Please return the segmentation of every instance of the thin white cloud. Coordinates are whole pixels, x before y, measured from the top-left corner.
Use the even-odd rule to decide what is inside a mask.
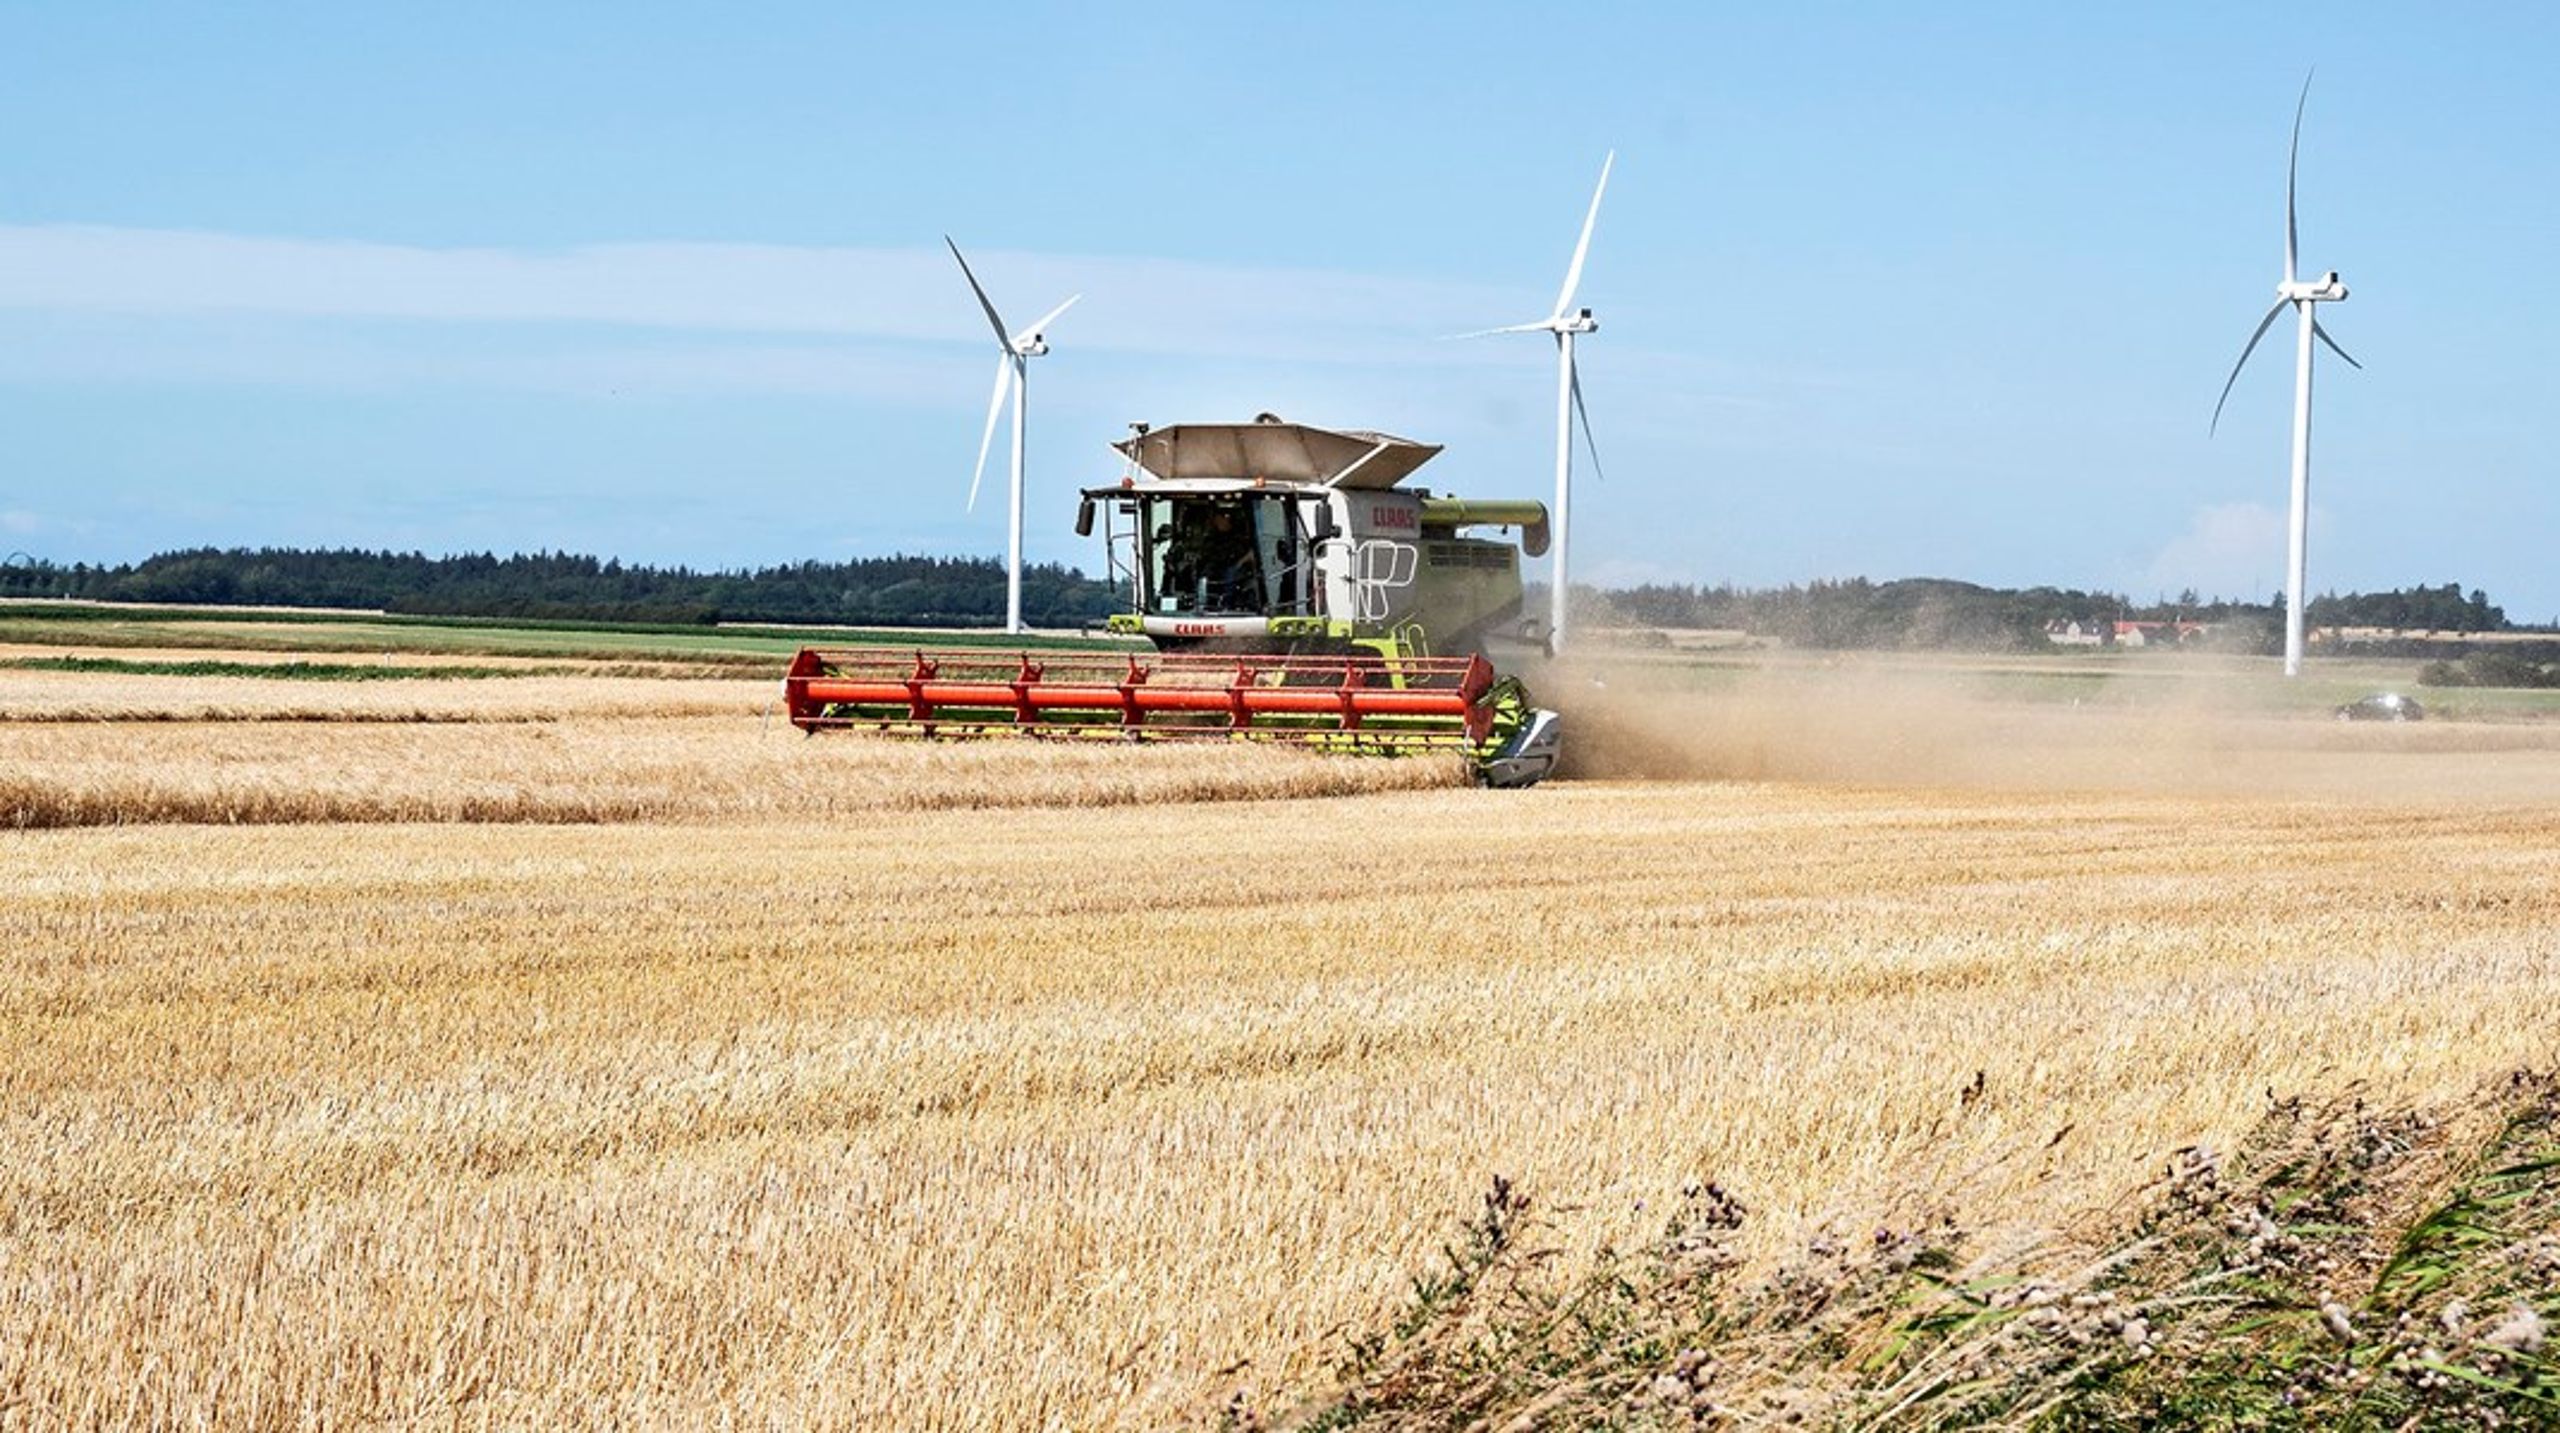
[[[2209,504],[2194,511],[2185,530],[2163,546],[2142,571],[2143,584],[2155,591],[2175,592],[2191,588],[2206,596],[2260,599],[2281,587],[2287,546],[2286,513],[2262,503]]]
[[[948,255],[941,248],[869,249],[714,243],[613,243],[554,250],[447,248],[80,225],[0,225],[0,309],[143,316],[263,315],[281,318],[499,324],[593,324],[717,332],[849,336],[884,340],[978,342],[989,337]],[[1436,280],[1116,256],[1064,256],[981,250],[971,260],[1012,323],[1027,323],[1071,292],[1086,300],[1057,326],[1060,345],[1138,352],[1366,362],[1416,359],[1431,336],[1512,316],[1525,297]],[[1437,362],[1466,361],[1464,351],[1428,354]]]

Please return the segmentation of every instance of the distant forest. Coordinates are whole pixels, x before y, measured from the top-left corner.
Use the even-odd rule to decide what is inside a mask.
[[[422,615],[703,624],[731,621],[930,626],[974,625],[1002,619],[1006,575],[994,560],[896,556],[835,562],[812,561],[729,573],[649,566],[568,554],[426,556],[385,550],[193,549],[161,554],[130,565],[15,563],[0,567],[0,596],[41,596],[172,605],[215,604],[361,608]],[[1024,618],[1033,625],[1070,627],[1101,619],[1117,606],[1108,586],[1073,569],[1043,563],[1024,570]]]
[[[0,594],[159,604],[361,608],[422,615],[666,623],[767,622],[934,626],[983,625],[1002,617],[1003,569],[995,560],[897,556],[710,573],[556,553],[445,556],[356,550],[190,549],[120,565],[62,564],[18,558],[0,566]],[[1849,580],[1764,589],[1669,584],[1575,593],[1593,620],[1648,627],[1738,629],[1803,647],[2025,650],[2043,647],[2049,621],[2186,621],[2210,624],[2213,645],[2257,651],[2277,642],[2283,605],[2200,600],[2193,592],[2142,604],[2120,595],[2055,588],[2002,589],[1943,579]],[[2310,624],[2466,633],[2509,630],[2506,614],[2481,591],[2447,585],[2322,597],[2310,604]],[[1036,626],[1071,627],[1097,621],[1120,606],[1110,586],[1073,568],[1036,564],[1025,571],[1025,617]]]
[[[2190,622],[2208,625],[2207,644],[2240,651],[2268,650],[2281,644],[2282,596],[2264,604],[2202,599],[2193,592],[2139,603],[2123,595],[2046,587],[2007,590],[1940,578],[1876,582],[1861,578],[1764,589],[1723,586],[1644,585],[1605,594],[1606,612],[1620,622],[1652,627],[1737,629],[1809,648],[2023,650],[2045,646],[2048,622]],[[2307,624],[2463,634],[2511,630],[2505,613],[2481,592],[2450,584],[2377,593],[2332,594],[2313,598],[2306,614]]]

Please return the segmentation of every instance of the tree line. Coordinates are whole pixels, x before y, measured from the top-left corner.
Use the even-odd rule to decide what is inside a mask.
[[[2459,584],[2450,582],[2438,587],[2418,586],[2403,590],[2314,597],[2306,611],[2306,621],[2315,626],[2373,627],[2399,631],[2488,632],[2507,630],[2510,625],[2503,609],[2491,603],[2483,590],[2474,588],[2466,596]]]
[[[996,560],[907,556],[803,562],[731,572],[653,566],[565,553],[428,555],[393,551],[199,548],[159,554],[132,564],[17,562],[0,567],[0,596],[37,596],[168,605],[252,605],[362,608],[421,615],[707,624],[734,621],[933,626],[983,624],[1004,612],[1005,573]],[[1074,626],[1100,619],[1119,607],[1108,584],[1057,564],[1033,564],[1023,570],[1025,621],[1044,626]]]
[[[2262,603],[2202,598],[2192,591],[2142,602],[2121,594],[2049,587],[1995,588],[1956,580],[1921,578],[1887,581],[1853,578],[1757,589],[1723,585],[1646,584],[1608,592],[1576,590],[1577,607],[1587,605],[1594,618],[1651,627],[1740,630],[1799,646],[1827,649],[1892,649],[2033,650],[2047,646],[2050,623],[2198,623],[2205,645],[2240,651],[2272,651],[2281,645],[2283,596]],[[2329,594],[2312,599],[2305,620],[2313,627],[2348,626],[2468,633],[2509,630],[2506,614],[2476,588],[2468,594],[2452,583],[2378,593]]]
[[[2041,586],[2021,589],[1996,588],[1950,579],[1919,578],[1881,581],[1853,578],[1758,589],[1719,585],[1647,584],[1596,596],[1605,611],[1626,622],[1654,627],[1735,629],[1798,646],[1823,649],[1950,649],[1988,651],[2033,650],[2048,646],[2047,628],[2055,622],[2178,621],[2208,624],[2219,643],[2254,651],[2281,620],[2281,607],[2195,598],[2138,603],[2118,594]]]

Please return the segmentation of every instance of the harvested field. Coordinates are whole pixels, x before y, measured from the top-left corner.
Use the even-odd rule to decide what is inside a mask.
[[[1761,780],[1702,779],[1698,766],[1514,792],[1348,789],[1447,780],[1428,764],[1303,761],[1289,752],[808,740],[760,724],[747,691],[720,713],[660,712],[656,683],[533,678],[437,684],[488,699],[557,681],[591,718],[446,723],[28,723],[0,727],[0,805],[70,814],[0,841],[0,1407],[51,1422],[849,1423],[912,1426],[1150,1426],[1199,1412],[1240,1380],[1299,1387],[1397,1301],[1495,1171],[1536,1190],[1572,1250],[1643,1236],[1686,1180],[1716,1177],[1752,1204],[1755,1257],[1943,1186],[1977,1226],[2033,1230],[2115,1200],[2178,1146],[2248,1130],[2279,1094],[2364,1086],[2379,1100],[2453,1098],[2560,1049],[2560,793],[2543,747],[2303,724],[2243,741],[2281,797],[2141,778],[1969,781],[1961,764],[1832,770],[1770,762]],[[1806,730],[1853,729],[1870,716],[1812,713]]]
[[[1283,799],[1455,785],[1465,778],[1456,761],[1345,762],[1287,749],[1010,741],[944,744],[860,737],[807,738],[786,722],[755,717],[633,716],[541,721],[315,721],[282,728],[268,721],[0,725],[0,828],[188,823],[225,824],[432,822],[694,822],[741,818],[841,818],[883,811]],[[648,682],[586,684],[648,688]]]
[[[484,723],[558,721],[572,716],[663,717],[758,714],[778,709],[778,681],[531,676],[462,681],[431,678],[337,683],[251,677],[81,673],[19,668],[0,670],[0,728],[39,723]]]

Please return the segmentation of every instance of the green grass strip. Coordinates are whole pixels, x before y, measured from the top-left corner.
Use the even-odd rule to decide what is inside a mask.
[[[423,666],[307,662],[251,663],[210,660],[163,661],[64,656],[0,660],[0,668],[39,671],[194,677],[240,677],[311,681],[448,680],[498,679],[560,674],[572,669],[555,667]]]

